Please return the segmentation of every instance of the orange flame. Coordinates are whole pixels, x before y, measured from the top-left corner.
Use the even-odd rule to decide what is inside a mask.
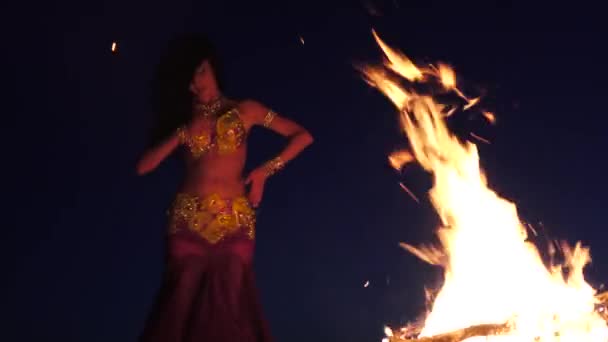
[[[437,69],[438,73],[438,76],[441,81],[442,85],[447,89],[456,89],[456,76],[454,71],[448,65],[441,63],[440,63]]]
[[[389,161],[392,167],[398,170],[400,169],[408,163],[415,161],[414,157],[410,152],[405,150],[400,150],[402,151],[397,151],[389,155]]]
[[[526,230],[520,221],[514,204],[500,197],[488,187],[484,174],[480,167],[477,146],[470,142],[462,143],[450,133],[445,122],[445,107],[433,98],[406,89],[386,71],[390,69],[410,82],[421,82],[433,78],[466,100],[465,110],[478,103],[479,98],[470,100],[456,87],[456,78],[452,69],[442,63],[438,67],[420,68],[405,56],[391,49],[373,32],[374,37],[387,58],[384,67],[365,67],[361,69],[365,80],[386,95],[399,108],[402,127],[410,142],[411,152],[401,151],[388,157],[392,165],[399,168],[415,159],[426,170],[434,175],[434,185],[429,194],[443,225],[437,230],[440,246],[413,247],[407,244],[400,245],[426,262],[444,267],[444,283],[432,304],[418,338],[437,335],[476,325],[509,323],[512,328],[506,335],[470,338],[465,341],[490,341],[513,342],[527,341],[558,342],[604,342],[608,340],[608,325],[593,306],[597,303],[594,290],[584,279],[583,269],[590,260],[589,250],[578,244],[573,248],[561,245],[566,263],[546,268],[536,247],[527,240]],[[485,112],[484,116],[492,123],[495,119],[493,113]],[[400,332],[386,328],[386,335],[390,337]],[[563,271],[566,267],[569,271],[566,277]]]

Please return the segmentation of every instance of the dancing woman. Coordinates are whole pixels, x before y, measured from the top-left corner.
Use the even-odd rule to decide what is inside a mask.
[[[186,168],[185,176],[169,213],[167,264],[162,288],[141,336],[141,342],[184,342],[188,341],[211,342],[255,342],[270,341],[270,336],[260,308],[255,288],[252,268],[255,234],[255,208],[260,204],[267,179],[280,170],[314,141],[309,132],[297,123],[279,115],[255,100],[236,101],[225,97],[216,77],[217,61],[210,44],[204,39],[200,39],[188,58],[193,61],[190,80],[181,90],[190,94],[188,113],[168,136],[145,152],[137,166],[138,173],[142,175],[151,172],[174,151],[182,150]],[[288,143],[281,153],[243,177],[243,172],[247,151],[247,135],[256,124],[271,130],[287,138]]]

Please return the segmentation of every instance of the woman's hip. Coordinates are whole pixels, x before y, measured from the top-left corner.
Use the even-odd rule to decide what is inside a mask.
[[[178,193],[169,212],[169,237],[179,233],[187,233],[187,235],[194,235],[202,240],[206,244],[213,246],[225,240],[244,239],[254,241],[256,217],[255,212],[245,196],[227,198],[214,194],[203,196],[186,193]]]
[[[240,264],[247,265],[251,265],[253,258],[255,244],[254,240],[245,235],[234,235],[226,237],[221,241],[216,243],[210,243],[193,232],[185,230],[169,235],[168,244],[168,254],[169,262],[173,264],[195,264],[202,265],[211,263],[213,264],[223,260],[232,260]]]

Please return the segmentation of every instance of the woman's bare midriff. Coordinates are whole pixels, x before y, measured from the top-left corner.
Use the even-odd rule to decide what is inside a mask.
[[[186,176],[184,182],[180,188],[180,192],[187,193],[204,197],[212,194],[216,194],[223,198],[233,198],[244,195],[245,191],[244,179],[242,174],[245,162],[246,155],[245,146],[241,146],[236,152],[221,155],[215,152],[203,156],[198,159],[193,160],[187,159],[186,164]]]

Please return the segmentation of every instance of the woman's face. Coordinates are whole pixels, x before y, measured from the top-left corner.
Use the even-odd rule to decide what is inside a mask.
[[[205,98],[209,98],[211,99],[217,97],[218,93],[219,93],[215,75],[209,61],[205,60],[197,67],[194,73],[191,86],[191,91],[196,94],[200,97]]]

